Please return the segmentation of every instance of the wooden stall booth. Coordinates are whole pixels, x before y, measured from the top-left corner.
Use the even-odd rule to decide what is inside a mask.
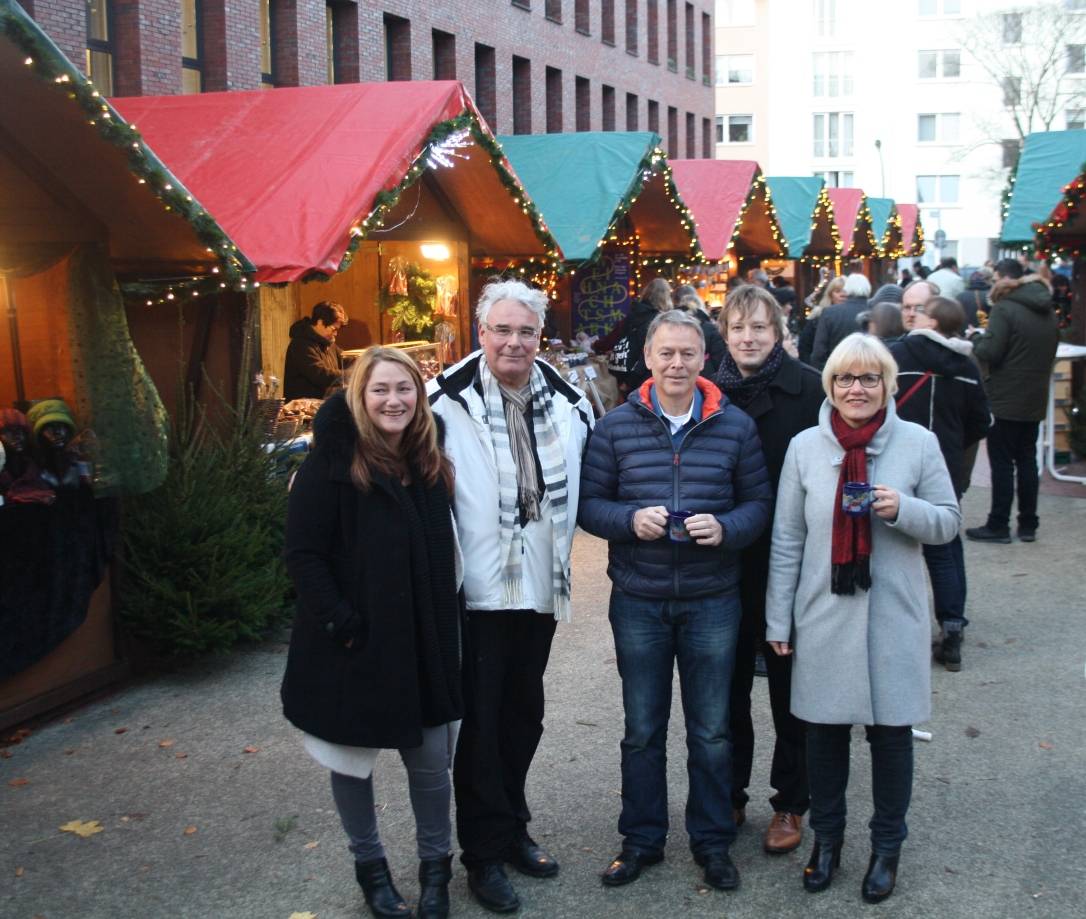
[[[901,258],[906,259],[918,258],[925,253],[925,237],[918,205],[911,203],[897,203],[896,207],[901,221],[902,251]]]
[[[696,273],[707,285],[707,302],[716,307],[722,305],[728,278],[759,268],[766,259],[783,259],[787,253],[786,244],[768,187],[757,163],[753,161],[690,159],[672,161],[677,188],[694,215],[707,266],[685,266],[688,277]],[[782,262],[774,267],[777,273],[783,272],[787,266]]]
[[[888,198],[867,198],[867,204],[872,222],[872,231],[877,243],[876,255],[871,259],[870,270],[870,278],[874,292],[883,284],[897,282],[898,275],[897,268],[898,259],[904,254],[902,221],[894,201]]]
[[[240,285],[248,266],[200,204],[128,124],[16,3],[0,0],[0,80],[6,96],[0,112],[0,397],[4,459],[0,485],[0,728],[17,723],[108,684],[124,671],[115,648],[109,566],[118,537],[118,496],[150,492],[166,473],[166,413],[130,337],[118,281],[138,279],[202,278]]]
[[[833,205],[835,218],[842,245],[842,263],[837,266],[836,274],[842,273],[843,264],[849,262],[860,262],[863,266],[864,272],[873,285],[877,286],[872,275],[871,260],[878,254],[878,242],[874,234],[871,214],[867,204],[866,194],[859,188],[829,188],[827,193]]]
[[[834,215],[833,207],[822,177],[770,177],[766,180],[785,240],[789,258],[792,263],[792,284],[796,291],[798,309],[802,311],[807,297],[819,287],[824,269],[833,267],[841,257],[842,244]]]
[[[118,103],[228,231],[255,266],[259,287],[262,378],[273,393],[272,379],[281,380],[292,327],[321,300],[340,302],[350,318],[336,342],[346,353],[378,343],[407,346],[428,378],[472,349],[470,261],[482,258],[529,262],[554,271],[561,251],[460,83],[419,81],[289,88],[264,91],[124,99]]]

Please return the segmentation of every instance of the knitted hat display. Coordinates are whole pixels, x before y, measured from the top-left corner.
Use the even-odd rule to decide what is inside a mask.
[[[22,428],[29,431],[30,426],[26,416],[21,412],[15,409],[9,408],[0,408],[0,429],[11,427]]]
[[[35,403],[29,410],[26,417],[35,438],[46,424],[57,422],[66,424],[74,434],[76,427],[70,408],[62,399],[45,399]]]

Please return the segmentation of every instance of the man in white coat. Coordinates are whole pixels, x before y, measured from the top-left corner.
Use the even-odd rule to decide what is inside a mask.
[[[526,827],[531,818],[525,798],[526,777],[543,730],[543,678],[557,621],[570,619],[570,554],[578,507],[581,457],[592,425],[592,410],[584,395],[536,355],[548,301],[545,294],[518,281],[500,281],[484,286],[477,308],[480,349],[438,376],[428,387],[432,409],[444,426],[444,448],[455,469],[454,509],[465,561],[464,588],[467,610],[464,650],[465,711],[454,766],[458,837],[471,891],[482,906],[496,912],[514,912],[521,903],[503,868],[506,863],[533,877],[553,877],[559,864],[530,838]]]

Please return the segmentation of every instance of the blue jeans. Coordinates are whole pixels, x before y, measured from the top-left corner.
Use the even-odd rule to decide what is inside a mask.
[[[687,739],[689,791],[686,807],[686,830],[695,856],[727,851],[736,835],[731,798],[731,743],[729,731],[729,698],[740,619],[740,603],[737,595],[719,595],[686,600],[655,599],[633,596],[613,587],[609,615],[615,639],[617,662],[622,685],[626,732],[621,745],[622,809],[618,827],[628,848],[651,854],[663,850],[668,832],[668,802],[666,776],[666,738],[671,705],[674,664],[677,658]]]
[[[965,613],[967,586],[962,542],[959,535],[952,542],[944,545],[923,545],[923,553],[930,577],[934,599],[935,615],[940,624],[957,623],[963,628],[968,622]]]

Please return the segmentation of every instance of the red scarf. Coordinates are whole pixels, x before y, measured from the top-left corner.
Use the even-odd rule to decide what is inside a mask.
[[[835,407],[831,413],[830,422],[833,433],[845,452],[837,485],[833,518],[831,588],[834,594],[853,595],[857,586],[865,590],[870,588],[871,523],[870,514],[850,515],[843,511],[843,495],[845,482],[867,482],[866,447],[885,421],[887,411],[881,410],[859,429],[850,427]]]

